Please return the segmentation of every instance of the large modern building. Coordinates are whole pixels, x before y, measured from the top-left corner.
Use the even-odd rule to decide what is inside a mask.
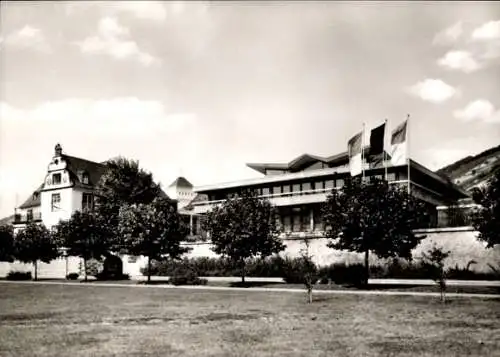
[[[44,224],[50,230],[61,221],[69,219],[74,211],[94,207],[94,189],[106,169],[105,161],[100,163],[64,154],[61,146],[57,144],[52,158],[48,165],[44,181],[20,206],[16,208],[14,218],[12,223],[16,232],[25,227],[28,222],[39,222]],[[179,177],[170,185],[166,189],[167,193],[162,191],[163,194],[177,201],[178,209],[183,216],[186,223],[194,227],[190,234],[196,234],[197,218],[193,216],[194,211],[184,209],[194,197],[193,186],[185,177]]]
[[[348,153],[344,152],[330,157],[326,157],[304,154],[287,163],[252,163],[247,166],[261,173],[263,177],[234,182],[230,182],[194,188],[199,196],[192,204],[195,214],[202,215],[231,195],[240,192],[244,189],[254,189],[260,197],[269,199],[271,203],[278,208],[284,238],[293,237],[322,237],[324,229],[320,211],[330,191],[342,187],[346,178],[350,176]],[[438,223],[438,207],[448,207],[469,195],[445,177],[437,174],[413,160],[409,160],[407,165],[393,166],[389,162],[384,166],[371,167],[365,163],[365,177],[386,178],[389,184],[410,185],[410,193],[426,203],[433,214],[427,225],[435,227]]]

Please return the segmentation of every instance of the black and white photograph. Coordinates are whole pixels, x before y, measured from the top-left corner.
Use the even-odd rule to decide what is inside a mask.
[[[141,356],[248,357],[500,356],[500,1],[149,1],[10,1],[0,1],[0,357],[137,357]]]

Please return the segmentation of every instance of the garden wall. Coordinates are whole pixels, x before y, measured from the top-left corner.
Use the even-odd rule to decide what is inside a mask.
[[[493,249],[486,249],[484,244],[476,239],[477,232],[467,228],[451,228],[447,229],[420,230],[417,234],[427,236],[414,251],[413,255],[415,259],[419,259],[422,253],[434,245],[451,251],[451,255],[446,262],[447,267],[454,267],[465,268],[470,261],[476,262],[470,266],[471,270],[479,272],[491,272],[490,264],[495,267],[500,266],[500,246]],[[327,265],[338,262],[354,263],[363,262],[363,254],[354,253],[332,250],[326,246],[327,240],[323,238],[310,240],[310,252],[313,256],[314,261],[319,265]],[[73,257],[59,258],[47,264],[39,262],[38,271],[39,278],[64,278],[67,272],[71,273],[80,271],[81,258]],[[140,269],[147,265],[147,259],[143,257],[137,257],[122,256],[123,264],[123,272],[133,277],[140,276]],[[186,255],[190,257],[214,257],[218,256],[211,250],[211,243],[191,243],[185,245],[193,249]],[[32,264],[12,263],[0,262],[0,277],[5,277],[10,270],[29,271],[34,275],[34,270]],[[284,241],[287,247],[281,255],[294,257],[300,255],[300,250],[304,247],[304,243],[300,240],[289,239]],[[370,260],[371,264],[384,264],[384,261],[371,256]]]

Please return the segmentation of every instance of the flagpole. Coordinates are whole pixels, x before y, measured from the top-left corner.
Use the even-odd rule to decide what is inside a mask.
[[[365,123],[363,122],[362,136],[361,151],[361,155],[362,175],[362,181],[363,183],[365,182],[365,178],[364,161],[364,156],[365,136]]]
[[[407,114],[406,139],[406,143],[407,149],[406,147],[407,155],[407,168],[408,188],[408,195],[412,194],[411,193],[411,189],[410,170],[410,139],[409,141],[410,135],[410,114]]]
[[[384,180],[387,181],[387,166],[386,161],[387,157],[386,155],[385,144],[386,130],[388,126],[387,125],[388,120],[386,118],[385,120],[384,129],[384,133],[383,150],[383,156],[384,174]]]

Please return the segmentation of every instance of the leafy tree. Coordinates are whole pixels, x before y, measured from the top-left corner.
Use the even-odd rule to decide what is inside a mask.
[[[204,224],[214,246],[212,250],[216,253],[229,258],[240,268],[242,283],[245,283],[245,267],[247,259],[259,256],[263,258],[282,251],[285,247],[279,239],[275,211],[268,200],[259,199],[254,192],[245,191],[240,196],[236,195],[223,203],[220,207],[216,207],[208,213]]]
[[[449,251],[445,251],[441,248],[434,246],[428,251],[422,254],[423,261],[430,267],[430,274],[432,278],[438,286],[440,291],[440,298],[443,303],[445,302],[446,284],[446,273],[444,267],[444,262],[449,256],[451,252]]]
[[[85,281],[87,281],[87,274],[88,270],[87,263],[91,258],[98,259],[107,254],[107,252],[110,248],[110,244],[106,237],[107,235],[103,219],[97,212],[83,211],[75,211],[69,220],[60,222],[57,226],[56,235],[59,241],[59,244],[67,249],[67,254],[71,256],[76,256],[82,258],[84,263],[84,269]]]
[[[487,186],[483,188],[476,188],[473,192],[473,198],[475,202],[481,206],[472,216],[473,227],[479,232],[478,239],[487,243],[487,247],[491,248],[492,247],[500,244],[500,167],[498,167],[495,172],[493,177],[489,181]]]
[[[408,194],[405,188],[397,186],[390,186],[387,182],[379,180],[373,180],[369,183],[363,183],[358,179],[348,179],[340,190],[332,190],[323,208],[323,218],[326,229],[326,236],[332,240],[327,244],[330,248],[365,253],[365,276],[364,283],[368,284],[369,272],[369,251],[382,258],[397,257],[411,259],[411,250],[416,247],[422,238],[416,237],[412,230],[419,227],[426,220],[427,212],[424,204]]]
[[[148,257],[147,281],[150,282],[151,270],[151,263],[152,259],[160,260],[166,255],[174,259],[179,257],[188,250],[180,246],[181,241],[185,236],[187,232],[182,223],[181,218],[177,210],[176,202],[167,198],[161,198],[157,197],[150,203],[142,203],[123,206],[120,210],[119,215],[119,231],[124,237],[124,245],[128,254],[137,256],[142,255]]]
[[[48,263],[59,256],[58,248],[54,237],[43,224],[29,223],[25,228],[17,233],[14,242],[14,257],[18,260],[24,263],[33,263],[35,270],[35,275],[34,279],[37,280],[37,263],[39,260],[43,262]]]
[[[13,250],[14,240],[13,227],[10,225],[0,225],[0,261],[13,262]]]
[[[125,205],[140,204],[149,204],[156,198],[162,195],[160,185],[154,182],[152,174],[138,167],[140,162],[120,157],[107,161],[105,173],[101,177],[96,188],[96,212],[104,219],[105,227],[107,227],[106,235],[106,239],[112,242],[113,250],[124,252],[124,243],[117,233],[119,230],[119,212],[121,207]]]

